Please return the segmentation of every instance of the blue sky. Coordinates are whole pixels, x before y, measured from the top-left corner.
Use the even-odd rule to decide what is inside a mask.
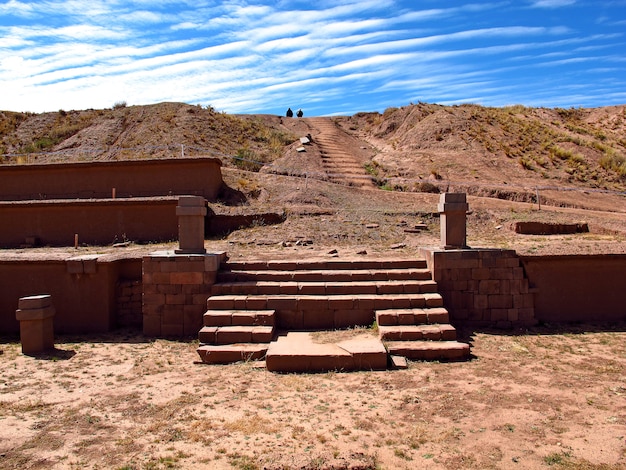
[[[0,1],[0,109],[33,112],[110,107],[123,100],[130,105],[174,101],[205,105],[230,113],[260,113],[283,114],[288,106],[305,110],[305,116],[347,114],[363,111],[378,111],[419,101],[444,104],[476,103],[488,106],[522,105],[552,107],[593,107],[626,103],[626,0],[527,0],[480,2],[425,0],[281,0],[263,1],[159,0],[53,0],[31,1]]]

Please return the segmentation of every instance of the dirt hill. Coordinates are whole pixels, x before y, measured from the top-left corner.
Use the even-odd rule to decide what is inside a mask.
[[[229,185],[247,194],[249,211],[281,211],[295,216],[281,227],[259,227],[230,236],[230,244],[290,244],[310,240],[321,246],[383,246],[433,243],[437,227],[423,235],[406,235],[414,217],[429,224],[441,191],[464,191],[471,195],[468,237],[489,246],[511,246],[530,252],[626,252],[626,105],[593,109],[551,109],[522,107],[491,108],[474,105],[446,106],[422,103],[375,113],[359,113],[351,117],[296,118],[268,115],[230,115],[207,108],[178,103],[164,103],[147,106],[126,106],[122,103],[111,109],[55,112],[43,114],[0,112],[0,150],[2,164],[72,160],[147,158],[176,158],[180,156],[217,156],[224,162],[223,175]],[[519,220],[577,223],[589,222],[592,234],[587,238],[563,239],[560,245],[514,235],[505,228]],[[226,205],[216,212],[234,211]],[[538,196],[544,210],[538,212]],[[374,231],[364,227],[378,225]]]

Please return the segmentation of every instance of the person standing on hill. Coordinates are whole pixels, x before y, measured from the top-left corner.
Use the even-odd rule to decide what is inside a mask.
[[[300,108],[297,113],[297,117],[299,118],[303,117],[303,112]]]
[[[288,108],[287,112],[286,113],[286,117],[293,117],[293,110],[292,112],[291,108]]]

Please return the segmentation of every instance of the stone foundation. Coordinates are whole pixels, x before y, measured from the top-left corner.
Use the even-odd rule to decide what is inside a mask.
[[[143,298],[142,302],[143,324],[144,335],[162,337],[197,335],[202,326],[202,316],[206,310],[206,305],[212,286],[215,282],[220,263],[225,257],[224,253],[210,254],[176,254],[172,250],[153,253],[143,258]]]
[[[421,248],[421,255],[426,259],[433,276],[438,285],[438,290],[444,300],[444,306],[449,310],[451,321],[480,326],[494,326],[502,328],[510,328],[516,326],[528,326],[536,324],[533,295],[529,289],[529,283],[519,259],[514,250],[482,249],[452,250],[442,250],[430,248]]]

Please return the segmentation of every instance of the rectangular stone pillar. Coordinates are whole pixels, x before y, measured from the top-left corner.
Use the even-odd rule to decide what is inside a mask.
[[[469,207],[466,201],[466,193],[444,193],[440,195],[440,200],[438,206],[438,210],[440,214],[441,238],[441,249],[458,249],[467,248],[466,241],[466,214]]]
[[[16,312],[16,318],[20,323],[20,336],[23,354],[32,355],[39,354],[54,349],[54,337],[53,320],[55,312],[50,295],[37,295],[20,298]]]
[[[204,246],[204,239],[205,217],[207,213],[206,200],[200,196],[180,196],[178,200],[178,205],[176,208],[176,214],[178,217],[179,239],[179,248],[175,252],[181,254],[202,254],[206,253]]]

